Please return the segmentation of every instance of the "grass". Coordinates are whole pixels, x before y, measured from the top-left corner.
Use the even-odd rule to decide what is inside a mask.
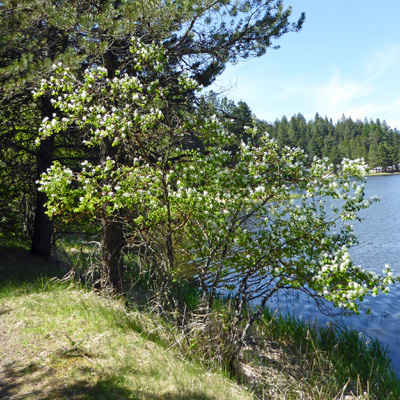
[[[174,351],[166,346],[172,339],[169,331],[153,317],[134,311],[127,312],[122,302],[104,298],[93,292],[89,292],[75,285],[67,285],[54,282],[43,290],[24,295],[10,296],[10,290],[0,292],[0,317],[6,329],[2,331],[0,353],[5,363],[0,381],[0,398],[31,399],[167,399],[193,399],[197,400],[226,399],[251,399],[252,395],[219,373],[212,373],[202,368],[198,364],[180,359]]]
[[[240,354],[239,382],[246,384],[247,389],[232,382],[223,372],[204,368],[199,362],[200,358],[185,358],[185,342],[179,332],[155,315],[132,308],[128,310],[123,301],[104,297],[79,285],[57,278],[65,273],[64,265],[56,260],[47,261],[33,257],[23,248],[13,248],[12,251],[0,248],[0,359],[3,365],[0,369],[0,398],[27,399],[145,399],[203,400],[216,399],[355,399],[400,399],[400,383],[392,371],[385,349],[375,341],[368,340],[354,331],[343,330],[333,325],[319,327],[305,323],[293,317],[276,316],[266,311],[264,318],[252,331],[248,346]],[[226,316],[222,300],[216,313],[215,325],[219,323],[218,315]],[[196,309],[196,297],[189,289],[187,296]],[[200,353],[202,344],[191,340],[190,345],[200,346],[189,355]],[[222,334],[223,327],[209,327]]]

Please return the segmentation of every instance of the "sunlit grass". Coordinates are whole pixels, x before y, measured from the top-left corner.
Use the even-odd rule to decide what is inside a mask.
[[[14,376],[22,376],[17,385],[19,395],[26,399],[36,399],[39,393],[47,393],[48,398],[67,399],[71,398],[86,399],[251,399],[251,395],[220,374],[207,371],[196,364],[179,359],[172,349],[168,349],[166,344],[172,341],[171,334],[165,326],[157,322],[157,318],[134,311],[127,312],[122,302],[104,298],[93,292],[89,292],[74,285],[66,288],[56,284],[53,289],[11,298],[9,290],[4,297],[4,290],[1,291],[0,300],[1,308],[8,311],[3,316],[9,325],[18,324],[18,335],[13,338],[14,344],[27,352],[29,359],[20,361],[14,367]]]
[[[64,273],[59,262],[47,262],[30,256],[25,248],[3,253],[0,262],[0,271],[7,279],[0,279],[0,321],[2,329],[0,333],[0,358],[11,361],[3,371],[7,377],[0,376],[10,387],[8,395],[17,395],[25,399],[178,399],[248,399],[252,398],[279,399],[396,399],[400,398],[400,385],[391,368],[386,351],[379,343],[360,336],[357,332],[340,329],[333,324],[325,327],[311,325],[292,317],[282,317],[266,312],[264,320],[254,327],[248,342],[256,344],[245,348],[240,356],[239,382],[248,385],[250,391],[235,384],[218,370],[218,362],[213,362],[209,343],[187,336],[188,344],[177,329],[149,311],[136,310],[134,301],[127,309],[124,300],[108,298],[68,280],[53,277]],[[227,318],[227,301],[217,301],[215,325],[208,328],[223,341],[223,326],[217,318]],[[184,296],[194,311],[198,305],[198,292],[188,286]],[[200,362],[212,367],[212,371],[201,366]]]

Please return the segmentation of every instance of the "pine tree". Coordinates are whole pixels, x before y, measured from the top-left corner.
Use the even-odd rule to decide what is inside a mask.
[[[144,1],[95,0],[55,1],[5,0],[0,3],[0,16],[3,23],[0,29],[0,82],[1,86],[0,109],[7,109],[18,120],[19,104],[30,105],[34,118],[32,129],[26,132],[27,142],[32,143],[37,133],[38,122],[59,112],[53,109],[49,96],[43,96],[39,102],[33,102],[31,92],[42,80],[50,77],[56,63],[60,63],[70,67],[72,72],[79,76],[85,68],[95,65],[102,65],[107,68],[111,80],[118,69],[129,75],[137,74],[135,56],[129,52],[132,38],[139,38],[145,43],[162,42],[169,61],[159,85],[172,85],[178,81],[183,69],[201,84],[207,86],[222,72],[227,62],[234,62],[263,55],[268,47],[275,47],[274,40],[289,32],[301,29],[304,15],[295,23],[290,23],[291,8],[284,9],[283,2],[274,0],[234,2],[218,1]],[[35,223],[32,244],[32,253],[50,255],[52,227],[45,214],[46,196],[39,192],[37,196]],[[36,176],[40,176],[52,163],[61,138],[55,135],[41,141],[39,148],[33,150],[36,157]],[[107,239],[109,230],[112,236],[123,237],[114,221],[103,221],[103,261],[112,268],[115,259],[114,255],[120,253],[120,245]],[[112,157],[114,150],[106,140],[100,148],[100,157]],[[6,135],[15,137],[15,131],[11,130],[0,121],[1,142]],[[82,138],[77,134],[68,146],[80,149]],[[15,146],[15,139],[10,139],[9,145],[15,151],[29,151]],[[120,283],[111,282],[115,289],[120,290]],[[186,97],[193,100],[193,93],[189,90]],[[148,74],[151,80],[151,71],[142,71]]]

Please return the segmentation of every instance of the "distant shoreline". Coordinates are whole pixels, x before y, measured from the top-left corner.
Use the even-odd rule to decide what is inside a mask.
[[[395,171],[391,172],[385,171],[387,172],[370,172],[366,175],[369,176],[380,176],[395,175],[399,175],[400,173],[400,171]]]

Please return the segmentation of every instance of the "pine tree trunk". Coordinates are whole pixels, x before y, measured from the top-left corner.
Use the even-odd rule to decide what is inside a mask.
[[[102,290],[111,292],[117,294],[124,294],[124,270],[123,249],[126,244],[126,241],[122,223],[118,221],[118,215],[110,215],[105,211],[108,205],[106,202],[103,206],[101,221],[102,229],[101,251],[102,253]],[[103,163],[110,157],[118,162],[118,149],[113,147],[109,138],[105,137],[102,141],[100,151],[100,158]],[[116,56],[110,49],[103,54],[104,65],[108,71],[108,78],[113,80],[118,64]],[[112,182],[105,181],[104,184],[112,184]]]
[[[102,227],[102,238],[101,242],[102,260],[102,290],[109,291],[119,294],[124,294],[124,272],[123,249],[126,243],[123,227],[123,224],[118,220],[119,216],[115,214],[110,215],[107,211],[108,203],[104,203],[103,206],[101,221]],[[111,141],[107,137],[103,139],[101,146],[101,160],[104,161],[109,157],[116,159],[116,148],[112,146]],[[106,180],[103,184],[114,184]]]
[[[43,192],[37,191],[35,213],[31,249],[31,254],[48,257],[51,255],[53,225],[49,218],[45,213],[46,209],[45,204],[47,200],[47,196]],[[41,141],[37,156],[37,179],[40,179],[41,174],[45,172],[52,165],[54,153],[54,137],[52,136]],[[51,118],[54,111],[49,98],[43,98],[42,109],[42,118],[46,117]]]
[[[41,192],[37,192],[35,215],[33,231],[31,247],[31,254],[36,255],[47,257],[51,256],[52,240],[53,228],[53,224],[45,213],[46,209],[45,204],[47,200],[47,196]]]
[[[123,294],[124,292],[124,274],[123,249],[125,245],[125,239],[123,229],[121,223],[111,220],[111,217],[102,215],[102,240],[101,244],[102,252],[102,289],[106,291],[111,291],[112,293]]]

